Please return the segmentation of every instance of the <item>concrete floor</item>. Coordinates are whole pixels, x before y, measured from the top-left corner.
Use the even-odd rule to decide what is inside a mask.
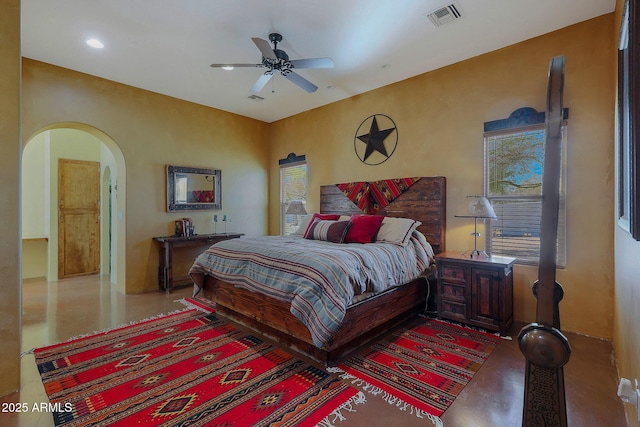
[[[160,291],[137,295],[118,294],[104,277],[93,276],[53,282],[31,279],[23,282],[22,351],[66,340],[72,337],[110,328],[184,308],[177,300],[190,295],[190,288],[180,288],[168,295]],[[445,426],[458,427],[521,426],[522,421],[523,389],[525,360],[519,350],[516,338],[522,324],[512,326],[509,334],[514,340],[503,339],[471,381],[441,418]],[[572,350],[571,359],[565,367],[565,378],[568,420],[570,426],[591,427],[627,427],[622,401],[616,395],[618,379],[612,345],[608,341],[567,333]],[[54,426],[50,413],[33,411],[33,405],[48,401],[31,353],[22,357],[22,385],[19,392],[1,398],[0,426],[14,426],[43,427]],[[346,420],[334,422],[335,426],[432,426],[429,421],[392,406],[379,397],[366,394],[367,403],[355,406],[355,412],[344,412]],[[26,412],[4,411],[15,406],[9,404],[22,404],[30,409]]]

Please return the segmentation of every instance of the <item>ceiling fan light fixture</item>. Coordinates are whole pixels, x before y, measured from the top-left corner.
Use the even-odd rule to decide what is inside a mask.
[[[234,69],[234,67],[229,65],[221,67],[223,70],[230,71]]]

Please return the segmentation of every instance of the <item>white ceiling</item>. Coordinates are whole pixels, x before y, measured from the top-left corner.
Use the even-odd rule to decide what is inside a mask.
[[[616,0],[91,0],[22,0],[22,55],[26,57],[264,121],[271,122],[491,51],[613,11]],[[320,88],[314,93],[308,93],[276,74],[259,94],[263,101],[251,101],[249,89],[265,69],[240,68],[230,71],[208,67],[212,63],[259,63],[262,55],[250,38],[257,37],[267,40],[270,32],[280,32],[285,39],[277,46],[286,51],[291,59],[330,57],[336,62],[333,69],[295,70]],[[437,28],[425,15],[453,2],[462,12],[462,18]],[[85,40],[92,37],[100,39],[106,47],[98,51],[86,45]]]

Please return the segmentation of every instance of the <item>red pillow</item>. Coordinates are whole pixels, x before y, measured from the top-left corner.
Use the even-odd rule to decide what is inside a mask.
[[[373,242],[382,224],[384,217],[380,215],[369,215],[353,214],[351,217],[352,224],[348,231],[344,241],[346,243],[369,243]]]
[[[324,214],[314,213],[304,233],[302,233],[303,236],[306,235],[310,227],[313,223],[315,219],[336,221],[340,218],[340,214]]]

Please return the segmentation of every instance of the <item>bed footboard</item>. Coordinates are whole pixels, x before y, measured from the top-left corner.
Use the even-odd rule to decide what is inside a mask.
[[[242,325],[257,331],[267,337],[326,365],[334,364],[339,359],[403,322],[425,307],[428,282],[422,277],[402,286],[392,288],[378,295],[359,302],[348,308],[342,327],[336,333],[329,344],[321,349],[314,345],[307,327],[289,312],[289,304],[235,286],[207,275],[204,280],[202,292],[203,297],[215,302],[218,314]]]

